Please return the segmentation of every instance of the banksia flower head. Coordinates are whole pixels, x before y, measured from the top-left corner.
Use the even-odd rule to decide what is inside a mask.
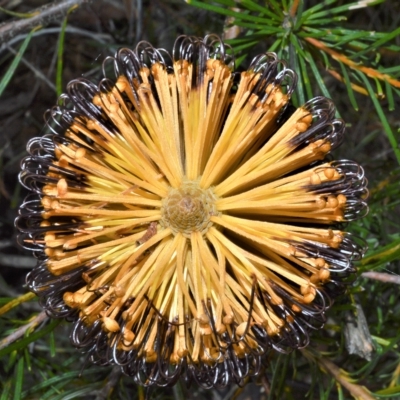
[[[39,265],[28,275],[27,283],[49,315],[74,321],[71,339],[95,364],[116,364],[142,385],[172,385],[181,377],[207,387],[224,386],[260,372],[263,354],[273,349],[283,352],[308,345],[310,330],[322,328],[330,301],[345,289],[343,279],[354,273],[353,261],[363,256],[364,243],[341,230],[342,223],[359,217],[366,211],[366,181],[362,168],[353,161],[326,161],[326,156],[343,140],[344,122],[335,118],[335,107],[329,99],[318,96],[296,110],[288,106],[297,76],[272,52],[256,57],[246,72],[233,72],[234,62],[220,38],[211,35],[204,38],[178,37],[171,55],[142,41],[134,50],[123,48],[105,62],[104,71],[113,66],[113,78],[105,77],[98,85],[82,78],[70,82],[58,105],[47,113],[48,124],[54,133],[28,142],[29,155],[22,163],[21,182],[33,192],[23,203],[18,221],[25,247],[34,249]]]

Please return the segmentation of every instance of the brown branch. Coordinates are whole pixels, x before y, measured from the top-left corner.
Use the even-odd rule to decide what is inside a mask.
[[[294,0],[290,9],[289,14],[292,18],[294,18],[296,14],[300,1],[298,0]]]
[[[355,302],[356,310],[348,311],[345,314],[345,319],[346,323],[344,327],[345,346],[349,354],[355,354],[371,362],[374,346],[368,325],[363,309],[359,303]]]
[[[37,263],[37,260],[31,256],[23,256],[0,253],[0,265],[9,267],[18,268],[31,269],[35,267]]]
[[[271,388],[267,377],[266,374],[263,374],[260,379],[261,385],[262,385],[267,396],[270,396],[271,390],[270,390]]]
[[[327,46],[322,42],[314,38],[310,37],[306,37],[305,40],[317,48],[330,55],[334,59],[348,66],[352,69],[360,71],[371,78],[375,78],[384,81],[386,81],[390,84],[395,87],[400,88],[400,81],[395,79],[390,76],[386,74],[381,73],[375,69],[358,64],[350,59],[344,55],[332,49]]]
[[[42,311],[42,312],[32,319],[30,322],[23,326],[17,329],[12,333],[5,338],[0,341],[0,349],[6,347],[24,335],[27,330],[35,327],[48,318],[48,317],[45,311]]]
[[[387,283],[392,283],[400,285],[400,276],[381,272],[368,271],[361,274],[361,276],[365,278],[372,279],[380,281]]]
[[[95,400],[105,400],[112,397],[111,395],[116,385],[117,385],[122,374],[121,367],[119,366],[114,366],[111,371],[107,378],[107,382],[103,387],[102,389],[98,390],[91,394],[96,395]]]
[[[23,303],[31,300],[35,298],[36,296],[34,293],[30,292],[27,293],[22,295],[10,301],[2,307],[0,309],[0,316],[8,312],[12,309]]]
[[[364,88],[360,86],[353,83],[350,83],[351,86],[353,90],[364,95],[369,96],[369,95],[368,91]],[[329,69],[327,69],[327,72],[333,76],[334,78],[343,83],[345,83],[345,79],[336,71]]]
[[[30,12],[32,16],[31,18],[15,19],[5,22],[0,25],[0,44],[7,42],[19,34],[29,32],[35,28],[44,27],[51,23],[59,20],[65,17],[69,11],[83,3],[88,3],[92,0],[64,0],[60,1],[56,1],[36,9]]]
[[[336,381],[350,392],[352,396],[357,399],[370,400],[376,400],[365,387],[351,382],[347,376],[346,372],[342,370],[331,361],[323,357],[315,357],[315,361],[326,371],[332,376],[334,377]]]

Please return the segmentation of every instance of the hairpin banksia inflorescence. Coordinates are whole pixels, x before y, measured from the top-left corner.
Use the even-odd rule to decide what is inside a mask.
[[[21,183],[33,192],[23,203],[17,223],[25,246],[35,251],[39,264],[27,277],[28,284],[50,316],[66,318],[74,323],[71,338],[74,345],[84,350],[95,364],[116,364],[142,385],[172,385],[181,377],[207,387],[224,386],[231,382],[243,383],[245,377],[259,373],[263,355],[271,349],[283,352],[308,345],[310,329],[319,329],[324,325],[326,309],[345,286],[343,279],[354,273],[353,260],[359,259],[365,250],[362,241],[341,230],[343,223],[365,214],[367,190],[362,167],[351,161],[326,161],[326,155],[342,141],[344,122],[335,118],[335,108],[330,100],[319,96],[295,110],[287,106],[296,83],[296,74],[271,52],[256,57],[246,72],[234,72],[232,57],[219,37],[211,35],[204,38],[178,37],[171,55],[142,41],[134,50],[124,48],[105,61],[104,72],[111,62],[115,77],[105,77],[97,85],[81,77],[69,83],[66,93],[46,116],[52,133],[28,142],[29,156],[22,162]]]

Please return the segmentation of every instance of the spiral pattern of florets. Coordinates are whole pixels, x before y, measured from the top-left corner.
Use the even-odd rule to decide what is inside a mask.
[[[205,190],[199,187],[198,182],[188,181],[184,181],[179,188],[171,188],[167,196],[163,201],[161,210],[162,216],[161,223],[164,227],[169,226],[174,233],[181,232],[184,236],[189,238],[191,233],[195,231],[201,232],[204,235],[212,224],[210,217],[218,214],[215,204],[216,199],[211,189]]]

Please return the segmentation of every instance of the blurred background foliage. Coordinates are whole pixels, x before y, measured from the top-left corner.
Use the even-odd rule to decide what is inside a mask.
[[[215,1],[149,0],[102,0],[88,1],[0,0],[0,391],[0,399],[143,399],[147,396],[152,399],[352,399],[400,399],[400,206],[400,151],[399,144],[400,112],[400,2],[396,0],[324,0],[219,0]],[[336,151],[336,158],[351,158],[363,165],[370,183],[370,212],[366,218],[350,225],[348,229],[367,240],[370,249],[359,265],[359,278],[349,285],[349,292],[332,306],[325,330],[313,333],[311,346],[288,355],[268,354],[265,371],[242,389],[236,386],[208,392],[194,386],[189,388],[179,384],[173,388],[147,390],[135,385],[130,378],[121,376],[118,368],[85,365],[85,357],[69,345],[69,323],[48,318],[24,286],[24,278],[36,261],[18,246],[14,221],[25,192],[18,183],[19,164],[29,138],[45,134],[42,113],[54,104],[69,80],[82,75],[95,81],[101,74],[101,60],[123,46],[134,46],[140,40],[148,40],[156,47],[170,49],[179,34],[202,35],[215,32],[226,39],[234,51],[239,69],[247,66],[254,55],[270,50],[277,52],[299,76],[298,88],[293,98],[294,105],[300,105],[312,97],[322,95],[332,98],[340,116],[347,122],[347,133],[344,145]]]

